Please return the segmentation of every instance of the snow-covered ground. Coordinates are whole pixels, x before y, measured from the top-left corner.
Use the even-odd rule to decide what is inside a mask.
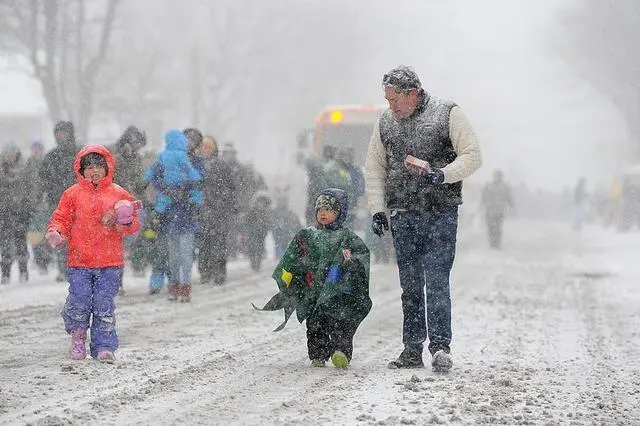
[[[399,424],[640,424],[640,293],[639,234],[616,235],[590,228],[578,236],[561,223],[515,222],[507,225],[505,251],[489,251],[480,229],[462,229],[453,277],[454,367],[446,376],[427,370],[388,370],[385,365],[401,351],[401,310],[397,270],[391,266],[373,266],[371,287],[374,308],[356,335],[353,363],[348,370],[310,368],[306,353],[304,326],[294,320],[280,333],[270,332],[281,320],[281,313],[263,313],[252,310],[251,303],[262,304],[277,290],[270,277],[272,262],[255,275],[242,260],[231,264],[230,282],[223,287],[195,286],[193,304],[180,304],[146,294],[146,280],[126,277],[127,295],[118,299],[118,326],[121,342],[116,365],[103,365],[91,360],[76,362],[67,359],[67,340],[59,314],[67,290],[46,277],[34,277],[31,282],[0,287],[0,424],[19,424]]]

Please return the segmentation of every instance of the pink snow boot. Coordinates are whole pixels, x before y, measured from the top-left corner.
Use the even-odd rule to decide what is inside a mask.
[[[97,358],[99,362],[103,363],[107,363],[111,364],[115,363],[115,357],[112,351],[106,350],[102,350],[98,352]]]
[[[85,344],[86,334],[86,330],[82,329],[76,329],[71,332],[71,343],[70,354],[72,359],[77,360],[81,360],[86,358],[86,348]]]

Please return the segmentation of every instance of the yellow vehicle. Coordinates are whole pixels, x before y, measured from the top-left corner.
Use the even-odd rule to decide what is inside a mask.
[[[305,130],[298,137],[299,158],[320,157],[324,146],[331,146],[337,149],[344,148],[353,148],[353,160],[357,166],[363,167],[373,128],[377,120],[386,107],[382,106],[346,105],[324,108],[315,118],[313,128]]]

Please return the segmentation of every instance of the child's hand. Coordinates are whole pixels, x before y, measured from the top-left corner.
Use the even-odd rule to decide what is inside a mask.
[[[117,220],[117,216],[115,211],[113,210],[108,210],[103,216],[102,220],[102,224],[106,227],[110,227],[114,226]]]
[[[51,248],[56,248],[61,246],[64,244],[64,240],[60,233],[54,230],[48,230],[45,236],[45,239]]]
[[[352,257],[350,249],[343,249],[343,256],[344,260],[348,261],[351,260]]]

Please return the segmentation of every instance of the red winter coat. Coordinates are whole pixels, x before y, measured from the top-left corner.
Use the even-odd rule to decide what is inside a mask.
[[[117,225],[107,227],[102,224],[102,217],[109,211],[113,210],[116,202],[123,199],[134,201],[134,197],[125,190],[111,181],[116,167],[112,154],[104,147],[99,145],[87,145],[80,150],[75,159],[74,166],[75,175],[78,182],[64,191],[57,207],[53,213],[47,229],[57,230],[68,243],[68,266],[86,268],[120,267],[124,266],[123,241],[125,235],[135,233],[141,227],[136,213],[133,223],[127,226]],[[89,179],[85,179],[80,173],[80,161],[83,156],[93,152],[102,155],[106,160],[108,170],[105,177],[95,188]]]

